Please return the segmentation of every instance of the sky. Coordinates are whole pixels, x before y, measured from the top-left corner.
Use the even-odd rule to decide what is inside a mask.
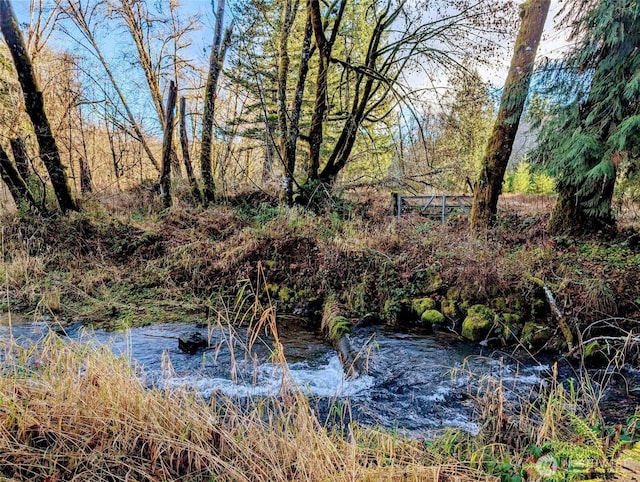
[[[193,36],[193,46],[190,51],[190,55],[201,65],[208,65],[209,49],[211,44],[214,19],[211,0],[181,0],[181,12],[186,15],[201,14],[203,29]],[[561,6],[561,0],[551,0],[551,8],[544,30],[542,42],[538,51],[538,58],[556,58],[560,56],[567,44],[565,37],[557,26],[557,15]],[[125,87],[131,89],[132,98],[138,99],[142,110],[149,101],[144,94],[141,84],[136,84],[130,77],[131,73],[130,68],[118,61],[119,51],[118,39],[120,35],[129,35],[121,29],[115,32],[109,31],[102,40],[106,57],[111,57],[112,63],[123,69],[117,76],[124,76],[129,82],[124,81]],[[497,91],[501,89],[505,81],[511,57],[512,44],[506,47],[501,58],[496,60],[491,67],[484,67],[479,69],[480,76]],[[30,0],[12,0],[15,12],[21,24],[29,22],[29,8]],[[63,35],[59,35],[53,38],[52,43],[66,44],[63,48],[73,49],[71,40]],[[425,78],[419,74],[410,77],[408,81],[419,88]],[[149,4],[163,3],[168,0],[148,0]],[[155,114],[150,112],[149,119],[155,119]],[[514,41],[517,32],[513,32]],[[51,0],[43,0],[46,4]]]
[[[545,57],[556,58],[561,55],[567,43],[564,33],[558,29],[556,17],[561,7],[561,0],[551,0],[551,8],[546,23],[541,44],[538,53],[539,58]],[[205,53],[211,41],[214,19],[211,0],[181,0],[181,8],[188,14],[201,14],[203,21],[204,27],[198,36],[194,38],[194,49]],[[510,58],[506,56],[501,62],[497,62],[494,68],[483,70],[481,74],[485,80],[490,82],[497,87],[501,86],[506,78]],[[11,0],[19,22],[26,23],[29,19],[29,8],[30,0]],[[158,0],[148,0],[152,3]],[[203,58],[209,58],[206,53]]]

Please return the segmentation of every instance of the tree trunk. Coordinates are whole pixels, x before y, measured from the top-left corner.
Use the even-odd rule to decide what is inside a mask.
[[[474,198],[471,214],[471,224],[474,229],[487,229],[495,219],[498,200],[502,187],[504,176],[523,109],[527,97],[536,54],[549,8],[551,0],[527,0],[521,7],[521,25],[516,40],[511,64],[501,100],[500,107],[493,131],[488,143],[479,179],[475,188]]]
[[[30,177],[29,158],[24,139],[20,137],[10,138],[10,143],[12,151],[14,157],[15,165],[22,179],[26,181]]]
[[[171,196],[171,164],[173,141],[173,132],[174,116],[177,94],[177,90],[174,80],[170,82],[165,114],[164,136],[163,140],[162,163],[162,170],[160,180],[160,189],[164,208],[169,209],[172,203]]]
[[[223,20],[225,4],[225,0],[218,0],[214,38],[210,59],[210,66],[206,85],[201,140],[201,156],[200,160],[203,186],[203,203],[205,208],[215,200],[215,186],[212,173],[211,153],[215,102],[217,94],[217,85],[227,48],[230,44],[233,23],[226,29],[223,42],[222,37]]]
[[[293,206],[293,191],[295,183],[295,176],[297,145],[299,136],[301,112],[306,80],[309,69],[309,62],[313,52],[311,44],[313,32],[310,15],[307,15],[302,46],[298,77],[293,103],[290,109],[287,109],[286,99],[284,96],[286,90],[283,88],[280,95],[279,110],[280,126],[286,180],[285,185],[285,198],[288,206]],[[287,113],[289,117],[289,121],[287,124]]]
[[[6,184],[17,207],[19,207],[26,202],[34,211],[39,211],[39,208],[23,179],[9,158],[4,148],[0,144],[0,176]]]
[[[333,47],[335,43],[346,6],[346,0],[340,0],[338,12],[331,28],[331,36],[327,39],[325,35],[325,25],[322,18],[319,0],[308,0],[307,6],[309,13],[312,29],[318,50],[318,70],[316,80],[316,86],[315,101],[309,133],[309,158],[308,181],[318,180],[320,164],[320,153],[323,140],[323,130],[327,108],[328,71]]]
[[[83,195],[91,193],[93,191],[91,171],[87,159],[84,157],[80,157],[79,161],[80,169],[80,182],[81,192]]]
[[[551,234],[562,234],[577,235],[611,229],[616,224],[611,208],[615,184],[615,175],[605,179],[600,189],[587,195],[579,195],[575,186],[571,184],[557,186],[558,198],[553,208],[547,228]],[[592,199],[597,197],[600,203],[605,203],[609,209],[599,217],[585,213],[584,206]]]
[[[23,38],[9,0],[0,0],[0,26],[12,56],[23,92],[25,103],[25,107],[33,125],[39,146],[41,157],[49,174],[60,209],[64,212],[71,210],[77,211],[78,207],[72,196],[56,142],[44,109],[43,97],[36,80],[31,62],[29,58]]]
[[[179,107],[180,131],[180,140],[185,168],[190,185],[193,198],[195,203],[201,205],[202,203],[202,197],[194,172],[190,157],[186,124],[186,99],[181,96]]]

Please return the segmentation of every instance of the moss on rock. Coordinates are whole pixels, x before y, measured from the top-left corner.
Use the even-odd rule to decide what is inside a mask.
[[[504,313],[500,316],[504,322],[503,329],[503,335],[505,339],[509,339],[514,338],[519,336],[522,330],[521,316],[517,314],[509,313]]]
[[[483,305],[478,304],[470,307],[464,320],[462,326],[462,336],[472,341],[481,341],[488,335],[495,321],[496,313],[491,309]]]
[[[427,297],[425,298],[420,298],[413,300],[411,306],[414,313],[420,318],[426,310],[432,310],[436,308],[436,302],[432,299]]]
[[[423,312],[421,316],[421,322],[426,324],[435,325],[441,325],[445,323],[445,317],[440,311],[433,309],[428,309]]]

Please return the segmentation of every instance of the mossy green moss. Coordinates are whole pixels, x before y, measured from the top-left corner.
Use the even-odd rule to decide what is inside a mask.
[[[470,307],[464,320],[462,326],[462,335],[466,338],[472,341],[481,341],[488,335],[495,321],[496,313],[491,309],[483,305],[478,304]]]
[[[428,298],[420,298],[413,300],[411,306],[414,313],[419,317],[421,317],[423,313],[427,310],[432,310],[436,308],[436,303],[433,299],[426,297]]]
[[[328,328],[328,334],[329,338],[333,341],[337,341],[341,339],[344,335],[350,333],[351,329],[351,323],[346,317],[342,316],[335,316],[331,321]]]
[[[444,284],[440,274],[435,272],[431,272],[429,277],[427,279],[425,284],[423,288],[425,293],[435,293],[441,290]]]
[[[445,317],[440,311],[433,309],[428,309],[423,312],[421,316],[421,322],[425,324],[434,325],[441,325],[445,323]]]
[[[278,297],[282,302],[287,303],[293,299],[295,294],[293,290],[292,290],[286,286],[282,286],[278,291]]]

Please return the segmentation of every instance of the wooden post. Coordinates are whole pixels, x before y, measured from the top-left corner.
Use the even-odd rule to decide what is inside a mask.
[[[177,94],[177,90],[174,81],[170,81],[169,90],[166,107],[163,145],[162,156],[162,168],[160,182],[160,189],[164,208],[167,209],[171,207],[171,181],[170,177],[171,169],[171,158],[173,131],[174,115]]]

